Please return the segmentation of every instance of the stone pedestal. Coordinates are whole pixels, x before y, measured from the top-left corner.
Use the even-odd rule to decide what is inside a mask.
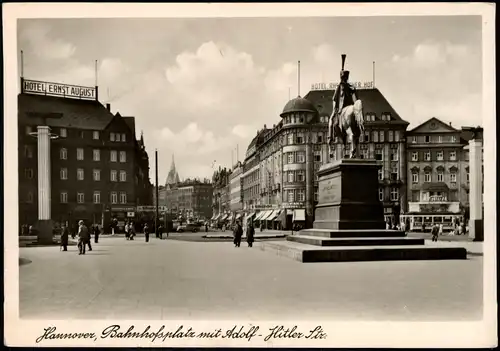
[[[378,198],[378,170],[381,166],[374,160],[354,159],[344,159],[322,166],[318,172],[319,179],[318,200],[318,205],[316,206],[314,228],[338,230],[351,229],[385,229],[383,210],[383,205]]]

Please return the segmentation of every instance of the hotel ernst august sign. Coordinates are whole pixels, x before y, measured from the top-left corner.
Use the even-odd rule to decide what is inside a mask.
[[[86,99],[93,100],[97,100],[97,92],[95,87],[88,87],[56,83],[22,79],[21,83],[22,85],[22,92],[30,94],[43,95],[59,96],[71,98]]]

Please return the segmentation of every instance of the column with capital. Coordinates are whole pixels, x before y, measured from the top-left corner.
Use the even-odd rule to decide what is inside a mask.
[[[474,241],[484,241],[482,210],[482,140],[478,138],[475,138],[469,141],[469,153],[470,175],[470,187],[469,198],[470,208],[469,231],[469,236],[474,239]]]

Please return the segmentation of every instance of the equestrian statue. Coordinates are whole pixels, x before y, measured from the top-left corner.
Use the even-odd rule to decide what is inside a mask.
[[[344,159],[346,145],[348,141],[348,136],[347,132],[350,128],[352,138],[350,156],[350,158],[359,158],[359,138],[364,132],[364,125],[363,108],[361,100],[359,100],[355,87],[348,83],[349,75],[349,71],[344,70],[346,55],[342,53],[342,68],[340,72],[340,82],[336,89],[332,99],[332,113],[329,119],[328,140],[330,151],[330,157],[332,158],[335,151],[335,146],[339,137],[342,142],[343,146],[342,154]]]

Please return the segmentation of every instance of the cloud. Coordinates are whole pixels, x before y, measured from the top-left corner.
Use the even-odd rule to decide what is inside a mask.
[[[22,41],[29,45],[32,51],[39,59],[52,60],[65,60],[70,58],[75,54],[76,47],[70,43],[56,38],[51,37],[49,27],[39,22],[34,22],[22,27],[19,34]]]

